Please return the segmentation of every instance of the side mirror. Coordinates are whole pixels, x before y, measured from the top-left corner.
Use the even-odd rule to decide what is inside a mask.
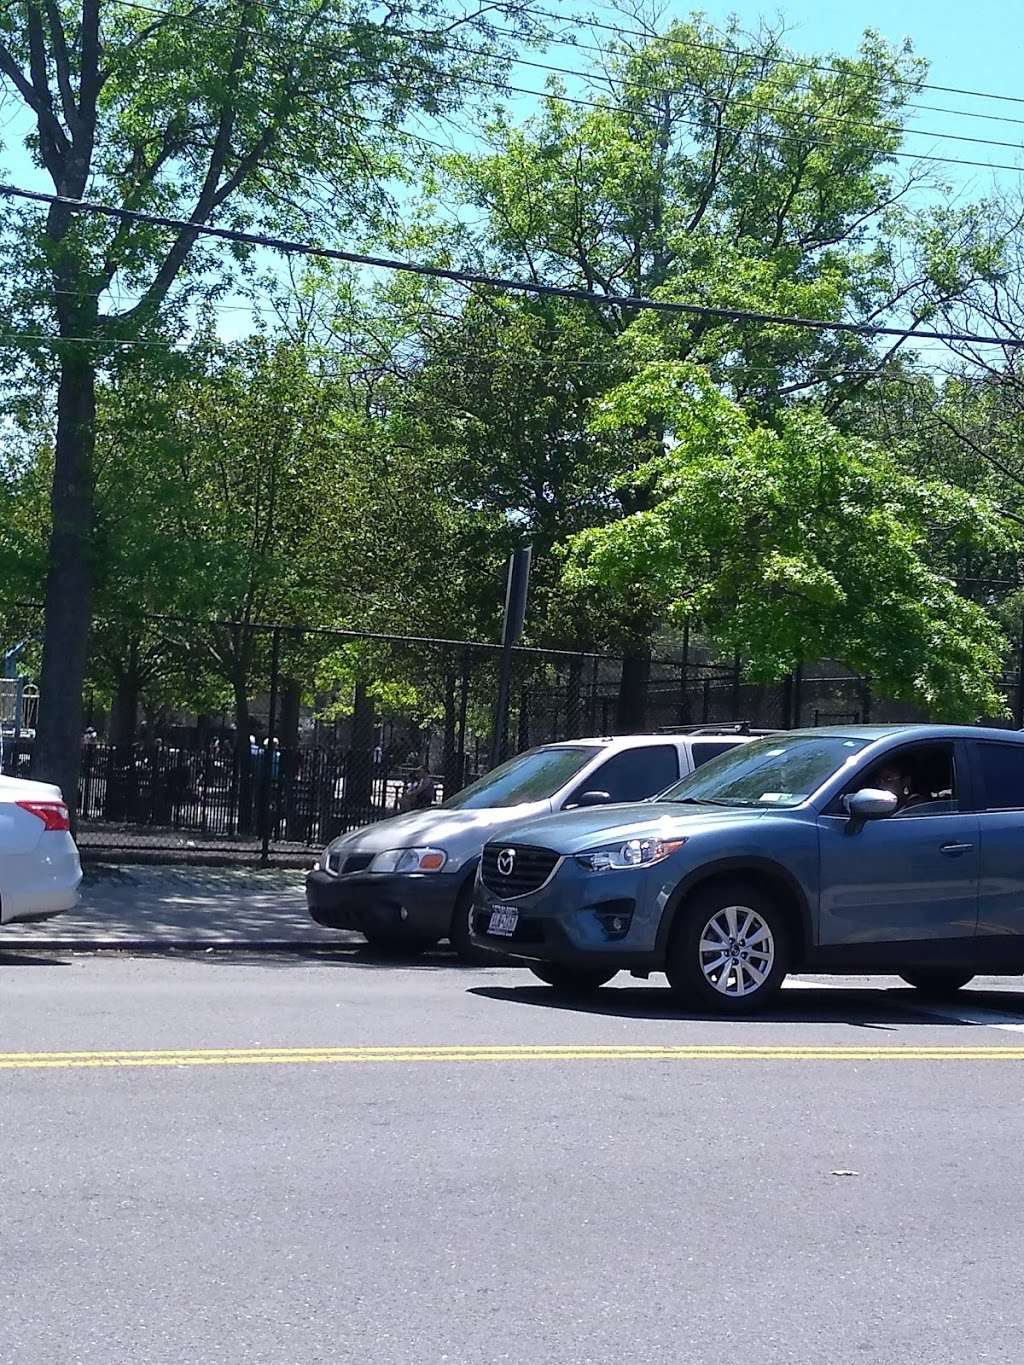
[[[898,806],[898,799],[893,793],[877,789],[865,788],[845,796],[843,803],[850,818],[850,831],[853,832],[869,820],[884,818],[894,813]]]
[[[603,805],[611,802],[610,792],[599,790],[589,790],[582,793],[567,805],[566,809],[571,809]]]

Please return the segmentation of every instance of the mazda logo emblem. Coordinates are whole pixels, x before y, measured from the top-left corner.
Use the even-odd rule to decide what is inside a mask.
[[[507,877],[512,874],[514,867],[516,854],[514,849],[508,848],[501,851],[498,856],[497,863],[497,868],[500,874]]]

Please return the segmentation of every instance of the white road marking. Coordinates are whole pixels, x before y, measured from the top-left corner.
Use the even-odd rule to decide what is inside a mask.
[[[953,1002],[945,1006],[930,1002],[917,1003],[909,1001],[892,1003],[905,1004],[908,1008],[956,1023],[990,1027],[1011,1032],[1024,1032],[1024,1024],[1019,1016],[981,1007],[962,1006]]]
[[[1011,1032],[1024,1033],[1024,1019],[1022,1015],[970,1004],[970,992],[965,992],[963,996],[946,1004],[916,998],[909,993],[899,997],[889,988],[879,984],[878,989],[887,1005],[920,1014],[924,1013],[952,1023],[989,1027]],[[826,981],[811,980],[789,977],[784,984],[784,989],[807,989],[811,990],[834,989],[871,989],[872,979],[868,977],[866,986],[860,979],[856,987],[851,984],[852,979],[841,977]],[[1024,1012],[1024,991],[1020,995],[1022,1012]]]

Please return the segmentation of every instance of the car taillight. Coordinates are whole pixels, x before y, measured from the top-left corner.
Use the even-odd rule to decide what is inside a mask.
[[[42,820],[46,831],[70,831],[70,820],[68,808],[63,802],[51,802],[25,800],[14,803],[20,808]]]

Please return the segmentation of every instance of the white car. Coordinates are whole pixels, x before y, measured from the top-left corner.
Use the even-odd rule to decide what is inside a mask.
[[[77,904],[82,873],[78,851],[70,830],[69,812],[58,786],[0,775],[0,924],[45,918],[73,908]]]

